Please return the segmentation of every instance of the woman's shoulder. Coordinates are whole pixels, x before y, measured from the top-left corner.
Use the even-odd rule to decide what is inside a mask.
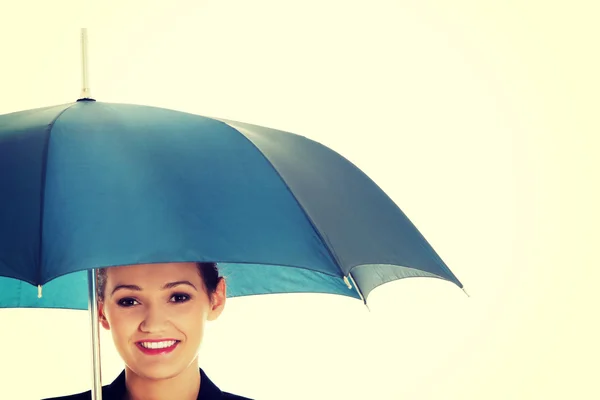
[[[252,399],[245,397],[229,393],[225,392],[222,392],[222,399],[225,400],[252,400]]]
[[[245,397],[222,391],[211,381],[201,368],[200,372],[202,379],[198,399],[203,400],[252,400],[252,399]],[[102,387],[102,392],[103,400],[109,400],[122,398],[126,391],[125,378],[125,373],[124,371],[110,384]],[[42,400],[91,400],[91,389],[85,392],[59,397],[48,398]]]

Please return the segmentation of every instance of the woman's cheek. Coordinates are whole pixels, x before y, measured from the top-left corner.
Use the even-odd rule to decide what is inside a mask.
[[[174,307],[169,310],[169,319],[174,322],[175,321],[184,321],[187,319],[191,318],[194,313],[194,311],[193,307],[190,307],[186,305],[181,305],[178,307]]]
[[[125,328],[131,325],[135,324],[142,314],[140,308],[141,307],[129,307],[131,308],[116,307],[113,314],[113,325],[117,324],[121,327]]]

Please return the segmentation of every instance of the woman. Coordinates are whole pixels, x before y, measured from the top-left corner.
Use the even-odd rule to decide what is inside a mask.
[[[226,281],[218,275],[216,263],[165,263],[115,267],[100,270],[98,274],[99,323],[106,329],[111,331],[114,343],[125,364],[125,369],[113,383],[102,388],[103,400],[214,400],[243,400],[247,398],[223,392],[215,386],[198,366],[198,352],[203,337],[205,322],[215,320],[222,313],[226,299]],[[77,400],[91,399],[91,391],[53,399]]]

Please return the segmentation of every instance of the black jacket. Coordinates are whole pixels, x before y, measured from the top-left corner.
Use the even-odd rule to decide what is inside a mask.
[[[202,369],[200,369],[201,379],[200,389],[198,395],[197,400],[252,400],[245,397],[238,396],[230,393],[222,392],[206,375]],[[125,370],[110,384],[102,387],[102,400],[122,400],[126,392],[125,377]],[[89,390],[82,393],[60,397],[45,399],[46,400],[91,400],[91,391]]]

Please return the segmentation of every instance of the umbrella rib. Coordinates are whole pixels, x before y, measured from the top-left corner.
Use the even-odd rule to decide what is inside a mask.
[[[40,218],[39,227],[39,243],[37,277],[35,284],[41,288],[41,280],[43,248],[43,238],[44,218],[45,200],[46,184],[47,166],[49,150],[51,132],[56,122],[63,114],[66,111],[77,103],[69,103],[67,107],[60,111],[56,117],[50,122],[44,132],[46,135],[42,163],[41,183],[40,206],[39,214]]]
[[[354,279],[351,272],[349,272],[348,275],[350,279],[350,280],[358,293],[361,299],[369,311],[370,311],[369,307],[368,307],[366,299],[363,294],[357,283]]]
[[[342,274],[344,274],[340,261],[335,252],[331,247],[310,216],[304,207],[294,194],[287,182],[272,162],[248,136],[242,132],[247,129],[241,127],[237,127],[229,124],[230,123],[234,124],[237,122],[223,119],[215,119],[227,125],[241,134],[258,152],[267,162],[280,179],[283,184],[292,197],[323,244],[332,259]]]

